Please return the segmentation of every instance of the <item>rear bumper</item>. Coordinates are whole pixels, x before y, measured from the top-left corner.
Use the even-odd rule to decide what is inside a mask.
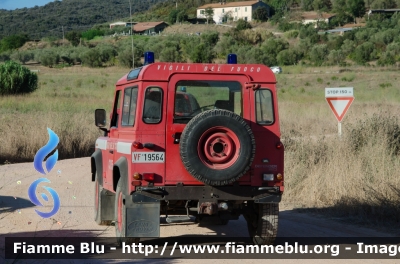
[[[278,203],[281,201],[282,193],[279,189],[279,187],[265,187],[243,186],[188,186],[178,185],[174,186],[150,187],[137,187],[135,192],[142,195],[157,200],[191,200],[212,201],[224,200],[235,201],[233,200],[242,201],[253,201],[257,203]]]

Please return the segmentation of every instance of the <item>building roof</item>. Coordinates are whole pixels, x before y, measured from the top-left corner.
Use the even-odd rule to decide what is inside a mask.
[[[162,21],[160,22],[149,22],[137,23],[137,24],[133,26],[133,30],[137,32],[139,32],[147,30],[155,27],[161,24],[166,23]]]
[[[364,23],[355,24],[353,23],[348,23],[350,24],[346,24],[341,27],[344,28],[358,28],[366,26],[366,24]]]
[[[196,9],[204,9],[209,7],[214,8],[232,7],[250,6],[251,6],[259,2],[258,0],[256,1],[249,1],[231,2],[228,3],[224,2],[221,6],[221,3],[219,3],[207,4],[199,7]]]
[[[331,14],[322,12],[323,13],[319,14],[318,13],[314,11],[309,11],[311,12],[303,12],[301,15],[302,19],[305,20],[309,20],[324,19],[328,19],[335,16],[335,14]]]

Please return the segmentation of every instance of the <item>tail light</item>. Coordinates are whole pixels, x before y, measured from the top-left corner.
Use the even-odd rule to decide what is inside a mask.
[[[282,142],[278,142],[276,145],[277,150],[278,149],[282,149],[283,147],[283,146]]]
[[[143,180],[150,182],[153,182],[154,180],[154,173],[143,173]]]
[[[135,141],[134,143],[133,141],[133,146],[137,149],[142,149],[143,147],[142,143]]]

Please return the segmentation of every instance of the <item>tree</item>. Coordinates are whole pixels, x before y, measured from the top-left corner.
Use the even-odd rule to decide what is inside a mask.
[[[176,9],[174,9],[169,13],[168,17],[168,21],[171,25],[176,23],[178,14],[180,12]]]
[[[25,67],[13,61],[8,61],[1,65],[0,66],[0,94],[12,94],[29,93],[35,91],[37,88],[38,80],[38,76]]]
[[[331,0],[314,0],[313,5],[315,11],[322,11],[326,12],[330,10],[332,5],[330,1]]]
[[[347,0],[346,3],[347,8],[348,12],[352,15],[354,19],[354,23],[356,23],[356,18],[364,16],[366,11],[365,4],[364,0]]]
[[[253,19],[261,21],[267,21],[268,19],[268,11],[266,7],[258,7],[254,10],[253,15]]]
[[[316,64],[314,65],[320,66],[326,59],[329,53],[329,51],[326,44],[319,44],[313,46],[309,54],[310,60]]]
[[[209,20],[213,20],[214,12],[214,11],[211,7],[207,7],[205,10],[205,12],[204,12],[207,19],[207,24],[209,24]]]
[[[29,38],[25,35],[11,35],[13,36],[4,37],[0,42],[0,52],[8,51],[9,50],[13,50],[21,47],[27,42]]]
[[[68,41],[74,46],[78,46],[80,42],[81,34],[80,32],[74,31],[71,31],[67,32],[65,36]]]
[[[340,50],[332,50],[329,52],[328,59],[328,60],[331,64],[338,65],[342,64],[345,58],[345,54]]]
[[[32,52],[26,51],[22,51],[20,52],[15,53],[10,57],[14,60],[17,60],[24,64],[30,60],[34,58],[34,56]]]

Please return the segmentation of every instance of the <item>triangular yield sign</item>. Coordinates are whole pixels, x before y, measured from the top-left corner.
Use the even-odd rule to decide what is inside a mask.
[[[326,99],[330,107],[338,121],[339,122],[341,122],[343,118],[354,99],[354,97],[327,97]]]

